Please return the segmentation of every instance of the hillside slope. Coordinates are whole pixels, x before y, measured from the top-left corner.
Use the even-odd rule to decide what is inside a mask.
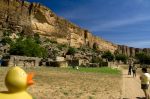
[[[92,48],[95,43],[99,48],[101,51],[109,50],[112,52],[114,52],[118,47],[117,45],[110,42],[106,41],[99,37],[92,35],[92,33],[87,30],[83,29],[76,25],[64,19],[59,17],[48,8],[39,4],[40,3],[30,3],[25,1],[15,0],[1,0],[0,3],[0,34],[5,31],[8,30],[14,33],[23,33],[28,35],[32,35],[35,33],[37,33],[42,37],[56,40],[59,43],[64,43],[77,48],[81,46],[86,45]]]

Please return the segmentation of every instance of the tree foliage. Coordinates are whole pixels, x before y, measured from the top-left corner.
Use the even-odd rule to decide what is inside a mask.
[[[104,58],[108,61],[113,61],[114,59],[114,55],[109,51],[108,51],[104,52],[104,54],[102,56],[102,58]]]
[[[3,45],[10,44],[14,41],[10,40],[12,39],[8,37],[3,37],[5,38],[2,38],[1,42]]]
[[[126,62],[128,58],[126,55],[122,54],[117,54],[116,53],[115,58],[117,61],[121,61],[125,63],[126,63]]]
[[[23,39],[20,38],[15,41],[17,42],[12,43],[10,47],[10,54],[15,55],[19,55],[33,57],[46,57],[47,55],[47,51],[38,44],[37,43],[33,38],[27,37],[29,38]]]
[[[67,52],[68,55],[74,55],[76,53],[77,49],[72,47],[69,47],[69,48]]]
[[[137,53],[135,56],[137,60],[138,58],[139,63],[142,64],[150,64],[150,55],[145,53]]]
[[[34,35],[34,39],[36,43],[41,44],[40,37],[38,33],[35,33]]]

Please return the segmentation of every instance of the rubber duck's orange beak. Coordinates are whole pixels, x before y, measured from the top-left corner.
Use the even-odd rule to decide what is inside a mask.
[[[27,76],[27,85],[29,86],[34,84],[34,82],[32,78],[34,77],[35,73],[29,73]]]

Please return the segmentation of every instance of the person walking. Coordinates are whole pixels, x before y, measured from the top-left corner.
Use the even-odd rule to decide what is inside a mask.
[[[136,73],[137,67],[136,68],[135,64],[133,64],[132,69],[133,77],[136,77]]]
[[[143,91],[145,95],[145,99],[149,99],[148,88],[149,87],[150,75],[147,71],[147,68],[142,68],[142,75],[140,76],[141,84],[141,88]]]
[[[128,71],[128,75],[131,75],[131,71],[132,67],[130,63],[129,66]]]
[[[133,60],[130,59],[129,61],[128,74],[129,75],[131,75],[133,63]]]

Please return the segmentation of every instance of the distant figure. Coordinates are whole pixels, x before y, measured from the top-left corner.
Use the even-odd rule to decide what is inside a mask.
[[[150,75],[147,71],[147,68],[142,68],[142,73],[144,73],[140,76],[141,84],[141,88],[143,91],[145,95],[145,99],[149,99],[148,88],[149,87]]]
[[[131,71],[132,67],[130,63],[128,70],[128,75],[131,75]]]
[[[128,75],[131,75],[132,70],[131,72],[133,64],[133,60],[130,60],[129,62]]]
[[[136,77],[136,73],[137,67],[136,68],[135,64],[133,64],[132,69],[133,77]]]

